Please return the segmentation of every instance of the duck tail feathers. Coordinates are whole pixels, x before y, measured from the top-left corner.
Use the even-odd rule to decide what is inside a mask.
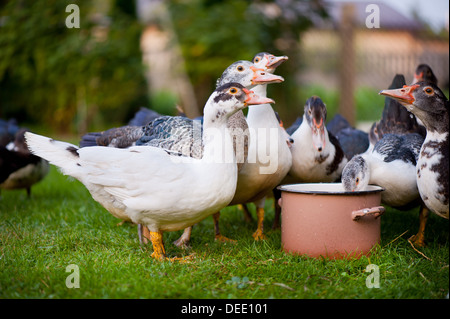
[[[63,174],[76,177],[80,167],[78,163],[79,157],[78,150],[80,149],[76,146],[65,142],[54,140],[50,138],[29,132],[25,132],[25,136],[28,148],[33,154],[42,158],[54,165],[60,168]]]

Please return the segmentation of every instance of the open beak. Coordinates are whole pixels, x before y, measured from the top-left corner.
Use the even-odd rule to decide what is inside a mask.
[[[262,97],[257,95],[252,91],[249,90],[245,88],[243,89],[247,97],[245,101],[244,101],[246,105],[251,105],[266,104],[270,104],[275,103],[275,101],[271,99],[266,97]]]
[[[261,84],[276,83],[280,83],[284,81],[283,77],[266,72],[262,69],[259,69],[253,66],[249,68],[251,68],[254,74],[252,80],[252,84],[255,85]]]
[[[288,58],[287,56],[282,56],[266,55],[266,57],[268,61],[265,68],[273,70],[275,69],[285,61],[289,59]]]
[[[314,118],[313,117],[312,137],[313,146],[320,152],[324,149],[326,143],[325,136],[325,130],[324,123],[322,117],[319,123],[318,124]]]
[[[408,105],[412,104],[415,100],[415,99],[412,93],[413,93],[416,88],[420,86],[416,84],[414,84],[409,86],[404,85],[403,88],[397,89],[387,90],[383,90],[379,92],[380,95],[384,95],[394,99],[400,102],[401,104]]]

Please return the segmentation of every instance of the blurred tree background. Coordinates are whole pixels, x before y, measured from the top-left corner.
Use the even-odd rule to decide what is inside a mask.
[[[56,0],[42,1],[23,0],[11,1],[1,0],[0,8],[0,118],[15,117],[19,122],[34,123],[62,133],[80,134],[88,130],[102,129],[125,124],[140,106],[153,108],[158,100],[149,95],[140,45],[140,37],[145,26],[137,18],[135,1],[118,0],[102,1],[60,1]],[[281,104],[298,97],[293,77],[299,65],[298,44],[299,35],[309,27],[316,16],[327,17],[322,0],[278,1],[276,6],[272,1],[227,0],[223,1],[199,0],[188,1],[173,0],[162,2],[167,6],[173,28],[177,36],[188,76],[192,84],[200,109],[214,88],[216,80],[227,66],[238,59],[250,60],[257,52],[263,51],[290,56],[289,64],[279,67],[276,73],[285,77],[283,85],[274,85],[269,88],[269,95]],[[80,28],[67,28],[65,24],[68,14],[65,7],[71,3],[78,4],[80,11]],[[172,104],[175,99],[168,97]]]
[[[84,131],[87,124],[84,119],[88,118],[94,123],[122,121],[123,117],[127,116],[130,107],[146,102],[145,80],[142,74],[142,65],[139,47],[139,39],[141,28],[135,19],[134,9],[121,5],[119,1],[106,12],[101,2],[91,1],[71,1],[80,7],[80,28],[66,28],[65,21],[67,16],[66,7],[71,2],[52,0],[50,1],[7,1],[2,4],[1,12],[2,22],[0,30],[0,81],[1,110],[0,116],[5,118],[14,117],[20,122],[33,122],[51,126],[60,131]]]

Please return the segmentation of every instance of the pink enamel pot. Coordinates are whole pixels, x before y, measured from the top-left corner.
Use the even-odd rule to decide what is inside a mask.
[[[369,185],[365,191],[351,192],[346,192],[343,188],[341,183],[307,183],[284,185],[278,187],[281,192],[281,197],[279,201],[282,211],[281,233],[282,247],[285,252],[308,256],[308,257],[337,259],[350,258],[359,258],[364,255],[368,255],[370,251],[380,240],[380,217],[384,212],[384,207],[380,206],[382,187]]]

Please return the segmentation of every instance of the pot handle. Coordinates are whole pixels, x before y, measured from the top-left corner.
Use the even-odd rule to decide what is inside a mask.
[[[365,208],[360,210],[354,211],[352,213],[352,220],[356,221],[360,219],[361,217],[369,215],[373,215],[376,219],[377,218],[383,214],[384,214],[385,210],[386,209],[382,206],[377,206],[375,207],[369,208]]]

